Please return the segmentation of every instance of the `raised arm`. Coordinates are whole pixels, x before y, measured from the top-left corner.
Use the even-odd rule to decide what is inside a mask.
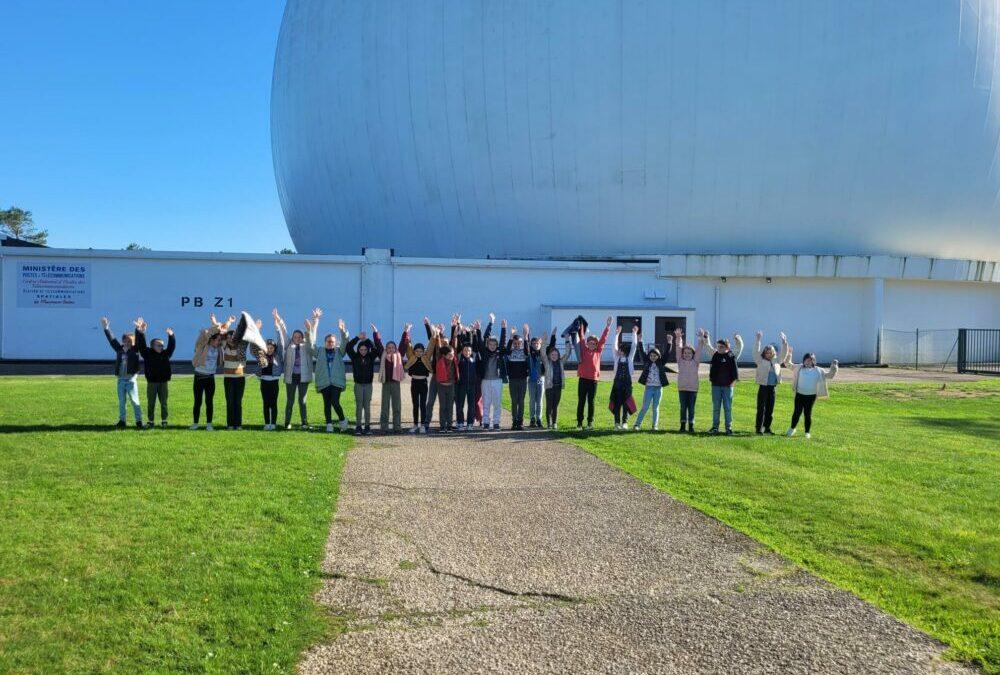
[[[609,334],[610,328],[612,321],[612,317],[608,315],[604,329],[598,342],[598,346],[597,350],[599,353],[603,352]]]
[[[360,336],[355,336],[347,342],[345,349],[348,356],[353,359],[356,357],[357,353],[355,349],[356,346],[359,341]]]
[[[835,358],[831,363],[830,369],[823,371],[825,379],[830,380],[835,377],[839,370],[839,361]]]
[[[102,317],[101,322],[105,336],[110,346],[116,353],[122,350],[122,346],[114,336],[110,328],[110,322],[106,317]]]
[[[632,343],[630,347],[629,353],[629,357],[630,363],[634,363],[634,361],[637,349],[641,341],[637,328],[638,327],[633,327],[632,334]]]
[[[710,334],[706,329],[702,329],[701,333],[702,347],[702,351],[703,355],[710,357],[716,353]]]
[[[145,359],[151,350],[149,349],[145,335],[145,325],[140,319],[136,320],[135,341],[136,347],[142,357]]]
[[[784,332],[780,332],[779,335],[781,346],[779,358],[779,363],[783,363],[785,362],[790,349],[787,338],[786,334]]]
[[[734,333],[733,337],[734,341],[735,347],[734,359],[738,361],[743,351],[744,343],[742,338],[739,333]]]
[[[370,326],[372,330],[372,336],[374,344],[373,351],[376,357],[381,357],[384,350],[384,346],[382,342],[380,333],[374,324],[371,324]]]
[[[758,330],[756,333],[752,357],[753,357],[754,363],[759,366],[763,360],[761,355],[762,347],[762,340],[763,332]]]
[[[401,354],[407,354],[408,352],[410,341],[410,332],[412,325],[408,323],[404,325],[398,345],[398,352]]]

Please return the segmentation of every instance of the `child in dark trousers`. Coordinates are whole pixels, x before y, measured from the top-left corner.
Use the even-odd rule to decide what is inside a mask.
[[[503,350],[503,358],[506,360],[509,390],[511,402],[512,430],[522,430],[523,426],[525,399],[527,391],[529,372],[529,359],[528,348],[523,338],[515,333],[516,329],[512,329],[512,337]],[[526,323],[523,330],[529,330]]]
[[[147,385],[147,424],[151,427],[154,423],[156,403],[160,403],[161,427],[167,427],[168,410],[167,406],[168,396],[168,387],[172,374],[170,360],[175,349],[176,344],[173,330],[168,327],[166,331],[168,337],[166,347],[161,339],[155,337],[148,346],[145,332],[148,324],[140,317],[136,323],[136,346],[144,361],[144,375]]]

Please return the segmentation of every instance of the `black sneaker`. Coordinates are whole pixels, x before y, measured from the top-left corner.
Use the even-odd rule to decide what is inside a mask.
[[[717,434],[719,433],[719,429],[716,427],[714,427],[710,429],[709,433],[712,434]]]
[[[755,435],[763,435],[763,431],[759,429],[757,429],[755,433],[757,434]]]
[[[166,420],[162,420],[160,424],[161,427],[163,428],[167,428],[168,424]]]
[[[142,421],[138,420],[135,423],[135,425],[137,430],[142,430],[147,428],[149,427],[144,426]]]
[[[731,428],[727,428],[725,432],[725,433],[727,436],[731,436],[735,434]]]
[[[679,430],[680,433],[684,433],[687,429],[686,430],[686,425],[685,423],[681,423]]]
[[[125,420],[119,420],[115,426],[119,429],[123,429],[126,428],[127,424],[126,424]]]
[[[770,428],[766,428],[763,433],[766,435],[774,435],[774,433]]]
[[[355,434],[358,435],[363,435],[364,431],[363,427],[359,425],[360,426],[356,426],[355,430]]]
[[[365,425],[364,432],[365,435],[371,435],[372,433],[370,425]]]

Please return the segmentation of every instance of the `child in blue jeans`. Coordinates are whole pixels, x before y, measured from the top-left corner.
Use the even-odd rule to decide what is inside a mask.
[[[120,342],[114,336],[110,328],[110,321],[105,317],[101,317],[101,323],[107,340],[116,355],[115,368],[114,372],[117,378],[117,391],[119,407],[119,420],[116,426],[123,429],[126,425],[126,398],[131,401],[136,428],[143,429],[142,414],[138,390],[137,377],[140,366],[139,352],[135,347],[134,334],[128,333],[123,334]]]

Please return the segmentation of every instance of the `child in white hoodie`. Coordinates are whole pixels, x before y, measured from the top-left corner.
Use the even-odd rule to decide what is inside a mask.
[[[797,365],[791,363],[791,355],[790,350],[786,358],[786,364],[793,368],[793,389],[795,393],[794,409],[790,427],[786,435],[790,437],[796,433],[796,429],[800,416],[804,416],[805,432],[805,438],[811,438],[810,432],[812,419],[812,409],[817,398],[828,398],[827,380],[833,379],[839,370],[839,360],[832,360],[830,370],[824,370],[816,365],[815,355],[811,353],[804,354],[802,363]]]

